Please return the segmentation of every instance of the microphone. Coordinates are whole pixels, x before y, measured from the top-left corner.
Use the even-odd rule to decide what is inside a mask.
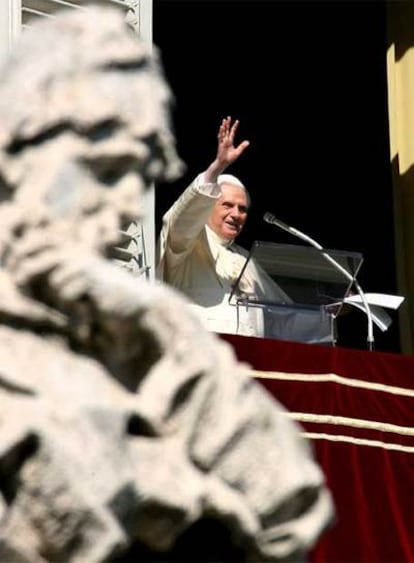
[[[263,217],[264,221],[270,224],[275,225],[293,235],[298,237],[314,246],[320,250],[323,250],[322,246],[321,246],[315,241],[305,234],[291,226],[283,222],[276,218],[272,213],[266,212]],[[343,267],[338,264],[341,269]]]
[[[305,241],[317,249],[321,251],[322,256],[327,260],[353,284],[358,291],[366,313],[368,322],[367,336],[368,350],[374,350],[373,322],[371,310],[368,303],[364,292],[354,276],[326,252],[319,243],[304,233],[293,227],[277,219],[273,214],[266,212],[263,217],[263,220],[268,223],[276,226]]]

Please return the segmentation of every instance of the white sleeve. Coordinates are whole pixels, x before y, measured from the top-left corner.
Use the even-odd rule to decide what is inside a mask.
[[[199,193],[207,196],[216,198],[220,197],[221,193],[220,187],[216,182],[212,183],[205,181],[205,173],[203,172],[198,175],[195,180],[194,183]]]
[[[195,179],[185,190],[163,217],[163,223],[157,246],[157,276],[164,280],[164,263],[166,256],[175,262],[183,259],[186,254],[190,252],[197,238],[204,228],[215,204],[222,192],[216,183],[205,183],[204,178],[204,173],[200,173]]]

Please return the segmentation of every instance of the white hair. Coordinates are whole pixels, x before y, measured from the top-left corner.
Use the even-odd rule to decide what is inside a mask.
[[[217,183],[219,186],[223,184],[230,184],[236,186],[240,188],[245,192],[247,199],[248,206],[250,207],[251,201],[250,195],[247,189],[243,183],[235,176],[230,174],[220,174],[217,179]]]

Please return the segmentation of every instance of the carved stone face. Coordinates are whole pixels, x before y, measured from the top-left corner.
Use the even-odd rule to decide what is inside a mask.
[[[8,200],[6,206],[0,206],[0,220],[14,208],[13,236],[33,236],[33,231],[42,231],[45,238],[65,241],[71,238],[101,253],[118,242],[121,228],[144,215],[144,193],[154,180],[177,178],[183,166],[175,151],[175,142],[169,125],[171,94],[160,68],[156,51],[152,52],[131,33],[126,32],[126,24],[121,15],[100,10],[95,15],[92,8],[89,18],[98,18],[100,25],[91,25],[84,13],[69,13],[61,20],[42,23],[31,36],[30,30],[22,34],[21,45],[16,48],[14,58],[5,66],[0,88],[0,201]],[[2,224],[11,224],[5,218]]]
[[[101,252],[119,240],[119,231],[132,221],[142,218],[144,214],[144,194],[153,180],[152,173],[146,173],[154,163],[154,156],[148,145],[141,140],[133,138],[124,127],[113,128],[106,125],[102,131],[106,130],[108,134],[93,142],[70,131],[62,133],[44,144],[28,148],[20,155],[19,166],[22,176],[15,194],[14,204],[19,209],[25,229],[52,229],[68,237],[73,237]]]

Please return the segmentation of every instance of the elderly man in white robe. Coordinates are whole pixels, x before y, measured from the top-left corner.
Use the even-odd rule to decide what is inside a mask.
[[[245,264],[248,252],[234,242],[244,227],[248,214],[250,199],[248,192],[240,180],[224,171],[241,156],[250,143],[246,139],[236,146],[233,141],[240,122],[229,117],[222,120],[218,133],[217,156],[204,172],[198,175],[163,217],[163,224],[158,243],[158,277],[181,291],[193,302],[193,306],[199,313],[207,329],[215,332],[256,336],[265,336],[265,328],[261,307],[247,307],[228,302],[233,293],[240,304],[245,297],[249,302],[264,299],[279,303],[291,303],[290,299],[256,263],[249,261],[236,288],[235,285]]]

